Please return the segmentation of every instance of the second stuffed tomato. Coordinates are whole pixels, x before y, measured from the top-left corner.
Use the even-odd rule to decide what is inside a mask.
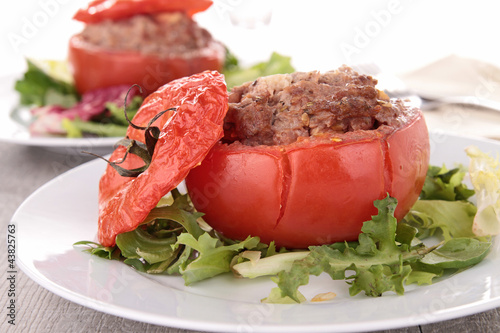
[[[73,36],[69,42],[68,59],[77,89],[81,93],[96,89],[123,84],[138,84],[149,94],[166,83],[176,79],[208,70],[221,70],[225,59],[225,48],[221,43],[213,39],[210,33],[198,25],[191,16],[194,13],[204,10],[210,6],[212,2],[207,0],[173,1],[147,0],[127,1],[95,0],[86,8],[78,11],[74,18],[86,24],[83,31]]]
[[[375,88],[376,80],[358,74],[344,67],[336,71],[321,75],[317,73],[301,73],[260,80],[232,90],[229,99],[230,105],[225,127],[225,139],[215,145],[200,165],[192,170],[186,179],[187,188],[195,207],[205,214],[204,219],[218,232],[231,239],[243,239],[250,235],[260,237],[262,242],[269,243],[273,240],[278,247],[297,248],[357,239],[363,223],[378,212],[372,203],[389,195],[399,199],[395,215],[398,220],[404,216],[418,198],[424,182],[429,160],[429,142],[427,129],[421,110],[406,105],[403,101],[390,101],[385,94]]]

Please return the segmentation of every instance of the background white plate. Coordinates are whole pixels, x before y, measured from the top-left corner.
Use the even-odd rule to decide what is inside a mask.
[[[16,120],[12,116],[18,103],[18,93],[13,90],[15,79],[22,76],[18,76],[8,76],[0,77],[0,141],[27,146],[35,146],[61,153],[76,154],[80,154],[82,150],[89,151],[99,155],[103,155],[112,152],[114,144],[122,138],[114,137],[102,137],[76,138],[31,136],[26,122],[30,120],[25,118],[25,112],[17,113],[14,115],[22,117]]]
[[[95,240],[97,225],[97,207],[98,181],[105,167],[104,161],[96,160],[63,174],[39,189],[20,206],[13,218],[18,234],[18,264],[28,276],[47,289],[64,298],[99,311],[143,322],[188,329],[223,332],[323,332],[368,331],[418,325],[464,316],[500,306],[500,242],[496,240],[491,252],[483,262],[468,270],[447,278],[431,286],[408,287],[404,296],[388,295],[378,298],[369,298],[362,295],[349,298],[346,283],[339,281],[332,282],[328,277],[311,278],[311,284],[302,290],[307,298],[320,292],[334,291],[338,295],[333,301],[324,303],[292,305],[273,305],[260,303],[260,299],[267,296],[274,284],[267,279],[248,280],[236,279],[227,274],[186,288],[181,277],[149,276],[138,273],[122,263],[91,256],[72,246],[74,242],[82,240]],[[431,136],[431,163],[438,164],[446,163],[450,168],[456,163],[468,163],[462,148],[474,143],[485,151],[495,154],[500,150],[498,142],[467,138],[433,132]]]

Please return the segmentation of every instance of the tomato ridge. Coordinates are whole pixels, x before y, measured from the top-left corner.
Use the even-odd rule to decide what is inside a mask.
[[[389,147],[389,143],[385,134],[380,140],[382,152],[383,161],[384,165],[383,164],[384,176],[384,191],[381,195],[382,199],[386,194],[391,192],[393,180],[393,175],[394,175],[392,167],[392,161]]]
[[[280,158],[279,163],[282,175],[282,189],[280,203],[279,215],[278,215],[274,229],[276,229],[280,222],[283,217],[286,210],[289,192],[289,189],[291,185],[292,177],[292,173],[290,163],[288,157],[288,152],[282,148],[280,151]]]

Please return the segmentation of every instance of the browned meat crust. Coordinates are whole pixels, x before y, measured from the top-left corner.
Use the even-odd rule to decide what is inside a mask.
[[[162,13],[154,15],[137,15],[124,19],[116,21],[108,20],[94,24],[88,24],[80,34],[84,41],[95,46],[111,50],[126,51],[137,51],[146,54],[161,56],[176,54],[180,54],[205,47],[213,40],[211,34],[206,30],[198,26],[198,24],[184,13],[178,12],[171,13]]]
[[[333,136],[350,131],[375,129],[382,125],[397,126],[402,120],[406,109],[401,102],[392,103],[387,95],[376,88],[377,80],[370,76],[360,75],[346,65],[337,70],[324,73],[314,72],[302,72],[264,77],[232,89],[229,98],[229,108],[225,123],[225,140],[229,142],[238,141],[246,145],[284,145],[292,143],[301,137]]]

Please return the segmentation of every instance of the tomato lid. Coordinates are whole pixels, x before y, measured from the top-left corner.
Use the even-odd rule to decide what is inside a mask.
[[[99,183],[99,214],[98,237],[102,245],[111,246],[115,244],[115,238],[117,234],[134,230],[137,226],[143,222],[151,210],[157,205],[161,198],[177,186],[187,175],[191,169],[200,164],[209,151],[223,135],[223,123],[228,107],[228,94],[223,75],[215,71],[206,71],[201,73],[175,80],[161,87],[155,92],[148,96],[132,121],[133,125],[129,126],[127,133],[127,146],[118,146],[111,155],[108,166]],[[130,147],[132,143],[144,147],[143,142],[145,141],[151,153],[144,128],[157,128],[157,140],[146,168],[142,154],[132,154]],[[115,169],[113,164],[132,172],[134,176],[122,176]]]
[[[181,11],[186,13],[190,16],[207,9],[213,4],[212,0],[94,0],[89,3],[87,7],[79,10],[73,17],[76,20],[86,23],[97,23],[106,19],[113,20],[117,20],[140,14],[151,14],[155,13]]]

